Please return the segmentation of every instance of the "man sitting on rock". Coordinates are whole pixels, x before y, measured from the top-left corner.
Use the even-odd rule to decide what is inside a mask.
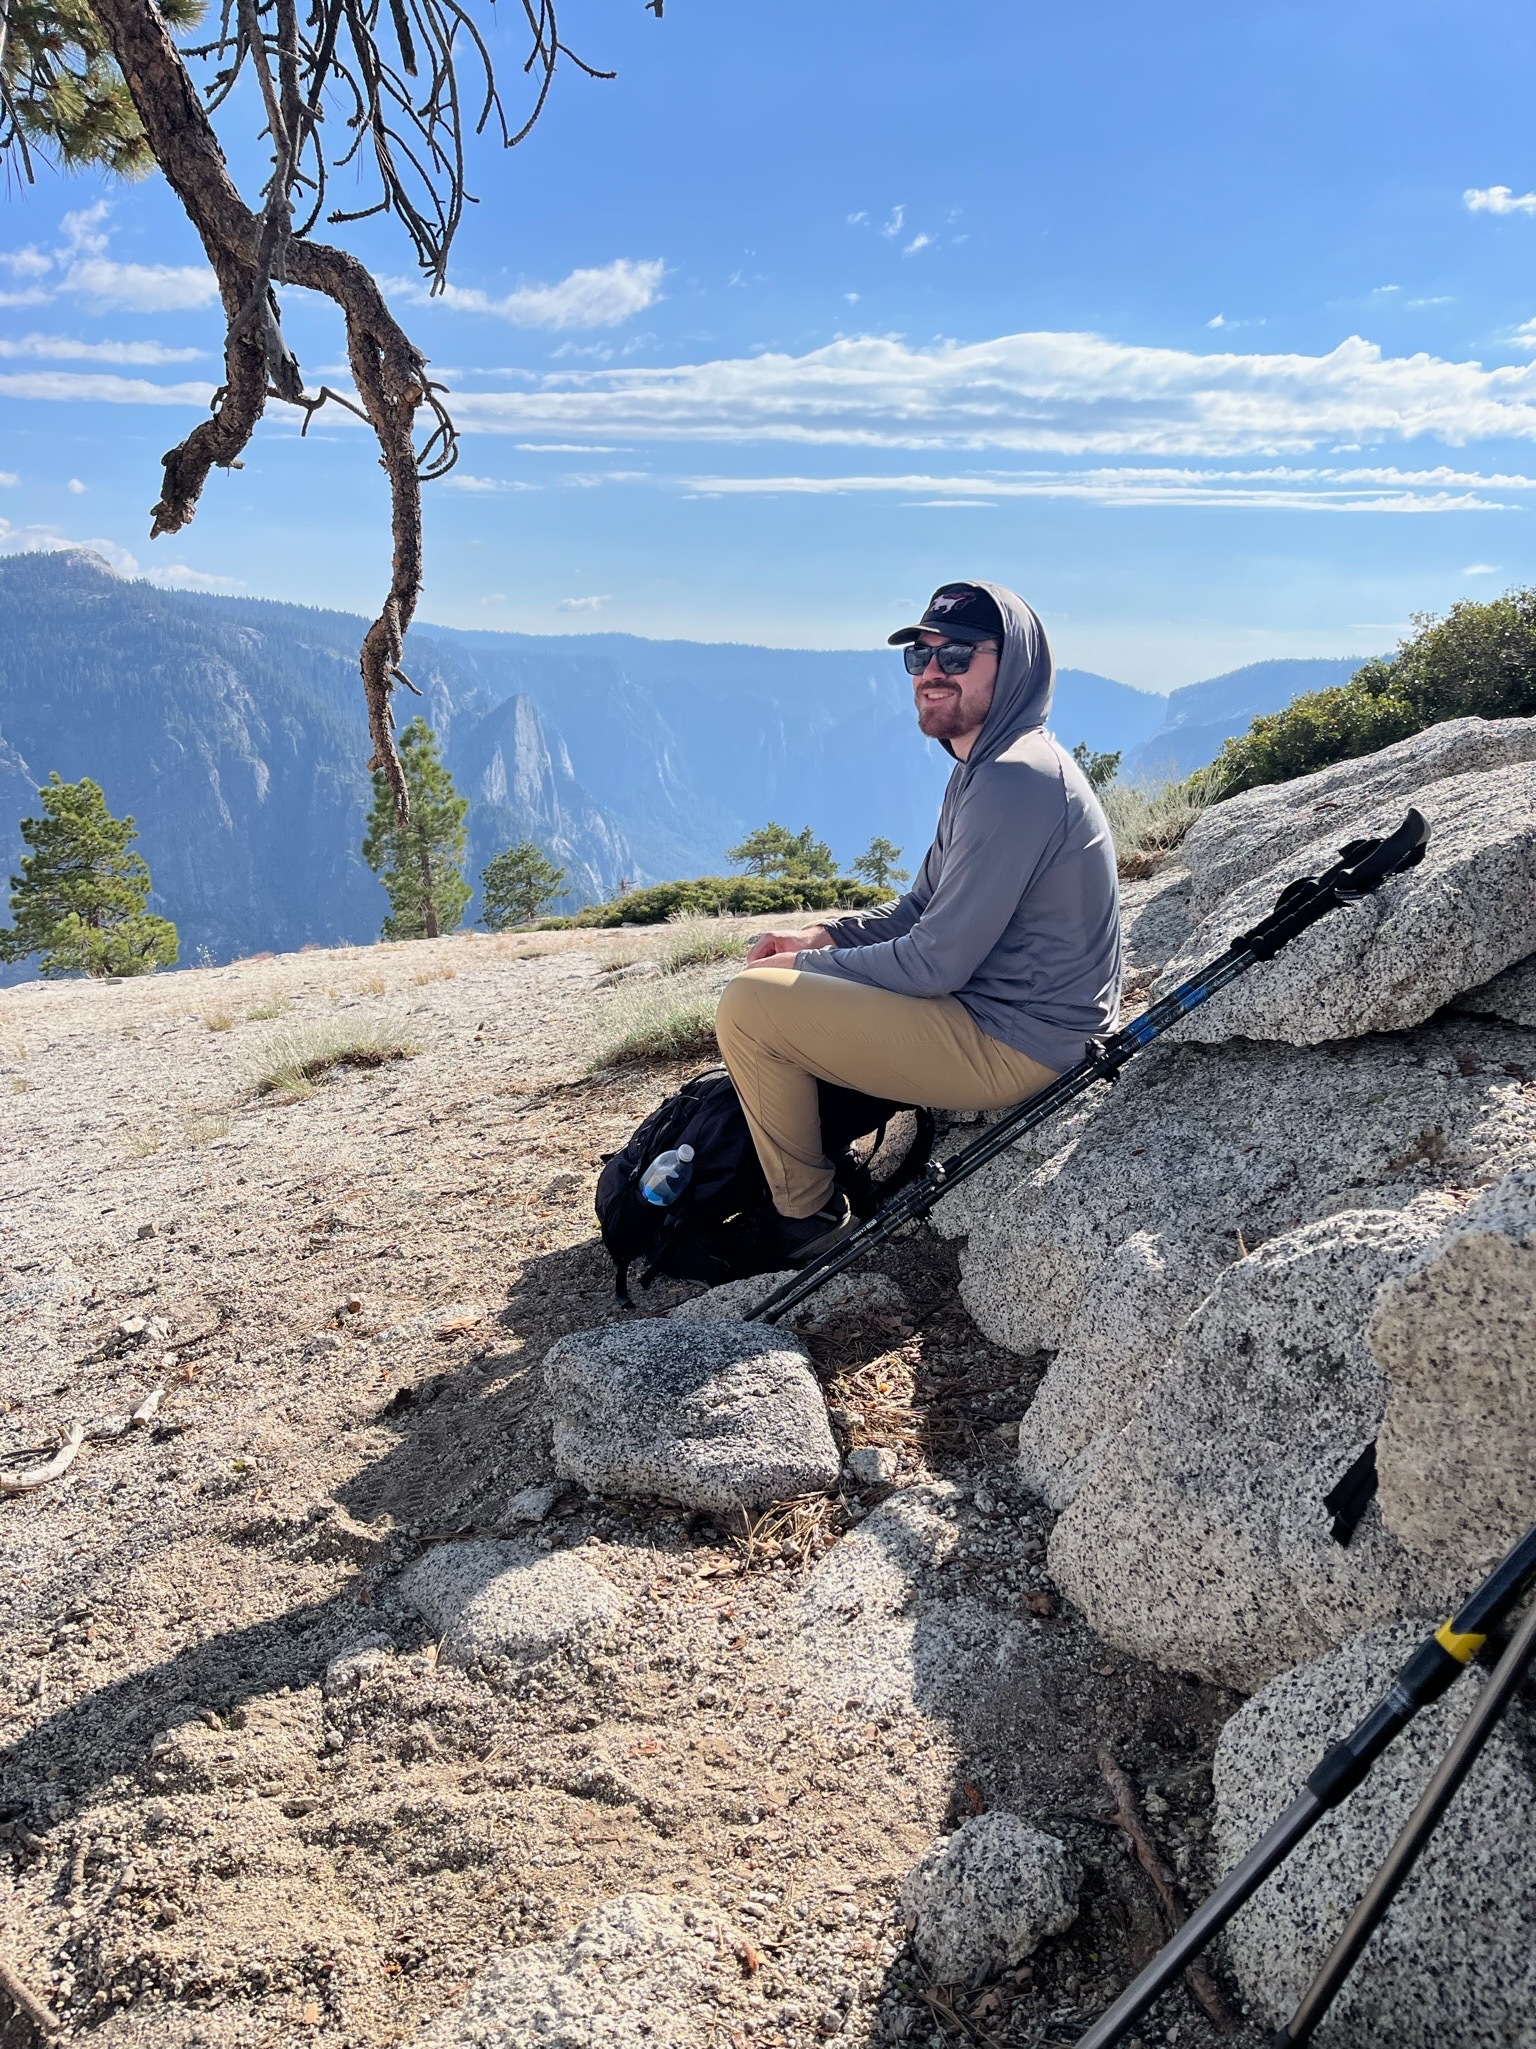
[[[896,903],[799,931],[760,936],[720,1002],[716,1030],[771,1191],[784,1263],[804,1264],[856,1227],[821,1146],[817,1078],[902,1102],[972,1112],[1015,1104],[1038,1092],[1115,1022],[1120,991],[1120,942],[1115,852],[1105,817],[1079,765],[1043,727],[1054,689],[1052,659],[1041,622],[1019,596],[995,584],[953,583],[936,590],[920,622],[890,635],[912,676],[919,728],[955,758],[935,837],[912,888]]]

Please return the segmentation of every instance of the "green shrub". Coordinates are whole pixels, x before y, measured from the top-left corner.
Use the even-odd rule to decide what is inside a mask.
[[[574,927],[663,924],[680,914],[761,916],[805,910],[865,909],[893,899],[894,891],[847,878],[818,879],[808,878],[703,877],[664,883],[631,892],[608,903],[587,907],[572,918],[541,919],[540,929],[553,930]]]
[[[1146,878],[1178,844],[1216,795],[1210,771],[1197,771],[1185,781],[1159,784],[1123,783],[1112,779],[1098,793],[1109,824],[1117,855],[1117,868],[1122,881]]]
[[[1463,601],[1441,618],[1419,614],[1414,635],[1401,643],[1395,658],[1368,662],[1343,686],[1301,697],[1279,713],[1256,719],[1246,735],[1227,741],[1214,766],[1224,797],[1254,786],[1286,781],[1338,761],[1361,757],[1440,722],[1471,715],[1491,719],[1536,716],[1536,589],[1514,590],[1491,602]]]

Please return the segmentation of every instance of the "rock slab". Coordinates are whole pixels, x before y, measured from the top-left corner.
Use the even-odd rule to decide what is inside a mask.
[[[880,1273],[847,1273],[835,1276],[810,1297],[788,1311],[782,1319],[782,1327],[815,1335],[836,1323],[874,1317],[903,1319],[908,1311],[905,1298],[895,1282]],[[794,1269],[785,1269],[722,1284],[669,1310],[668,1319],[691,1322],[741,1321],[749,1308],[795,1277]]]
[[[1370,1509],[1347,1547],[1334,1542],[1324,1497],[1377,1432],[1386,1398],[1386,1380],[1364,1336],[1378,1287],[1432,1241],[1450,1203],[1429,1194],[1404,1210],[1349,1211],[1287,1233],[1226,1268],[1123,1429],[1111,1437],[1051,1535],[1048,1555],[1053,1576],[1098,1632],[1122,1651],[1246,1690],[1368,1624],[1389,1620],[1439,1592]]]
[[[1494,1734],[1345,1985],[1316,2039],[1322,2049],[1530,2049],[1536,2038],[1536,1784],[1532,1769],[1536,1719],[1518,1703]],[[1226,1955],[1243,1997],[1269,2024],[1283,2025],[1396,1837],[1483,1683],[1476,1669],[1411,1724],[1356,1792],[1320,1823],[1230,1926]],[[1223,1870],[1235,1865],[1290,1800],[1330,1743],[1348,1731],[1387,1688],[1400,1664],[1434,1624],[1428,1620],[1365,1634],[1268,1684],[1225,1727],[1215,1756],[1216,1839]]]
[[[554,1411],[553,1446],[557,1471],[595,1492],[667,1500],[702,1509],[751,1509],[836,1486],[840,1467],[821,1392],[802,1347],[770,1325],[659,1320],[612,1324],[561,1339],[546,1357],[544,1372]]]
[[[1536,1520],[1536,1167],[1511,1173],[1454,1220],[1406,1273],[1388,1281],[1377,1296],[1369,1344],[1387,1379],[1388,1394],[1377,1450],[1381,1514],[1403,1543],[1449,1560],[1468,1584]]]
[[[1536,950],[1536,760],[1431,782],[1415,799],[1431,827],[1427,853],[1420,866],[1385,882],[1377,892],[1332,912],[1175,1026],[1171,1037],[1210,1043],[1245,1038],[1311,1045],[1374,1033],[1405,1031]],[[1220,900],[1165,969],[1155,993],[1166,993],[1271,911],[1282,888],[1301,876],[1321,872],[1335,849],[1306,845]],[[1338,814],[1338,839],[1385,835],[1400,825],[1405,804],[1356,804],[1345,791]]]
[[[935,1842],[903,1883],[901,1897],[918,1954],[938,1984],[974,1987],[1032,1954],[1046,1938],[1063,1933],[1076,1918],[1083,1873],[1078,1860],[1061,1840],[1030,1826],[1014,1814],[998,1810],[968,1819],[952,1834]]]
[[[715,1916],[681,1901],[628,1893],[601,1905],[564,1939],[529,1944],[493,1957],[458,2010],[441,2016],[416,2038],[411,2049],[705,2049],[721,2039],[720,2011],[735,2003],[742,1976],[733,1945],[721,1941]]]
[[[439,1632],[442,1661],[460,1666],[527,1668],[574,1646],[598,1647],[610,1637],[622,1611],[622,1599],[613,1586],[571,1553],[534,1553],[512,1542],[473,1542],[436,1547],[401,1574],[397,1589],[409,1606]]]

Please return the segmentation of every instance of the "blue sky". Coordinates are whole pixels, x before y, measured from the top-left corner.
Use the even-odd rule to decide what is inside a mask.
[[[979,574],[1015,585],[1041,610],[1060,660],[1161,690],[1264,656],[1367,653],[1389,647],[1416,613],[1531,580],[1536,481],[1536,16],[1517,4],[1040,4],[1040,0],[783,0],[773,6],[669,0],[660,24],[634,0],[565,0],[560,24],[581,55],[619,70],[612,83],[565,72],[534,135],[510,155],[481,146],[447,300],[426,303],[387,222],[349,231],[450,387],[464,434],[459,473],[429,490],[426,619],[467,626],[871,647],[940,581]],[[0,547],[83,540],[165,582],[371,610],[386,584],[387,504],[369,436],[334,417],[299,443],[295,416],[273,407],[240,473],[214,476],[192,528],[150,544],[160,454],[187,430],[217,379],[220,325],[195,238],[165,187],[42,174],[0,220]],[[289,292],[284,319],[311,381],[339,381],[340,329],[325,309]],[[251,193],[258,159],[247,142],[235,162]]]

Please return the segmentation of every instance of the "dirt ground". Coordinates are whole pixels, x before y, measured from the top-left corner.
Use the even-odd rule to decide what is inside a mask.
[[[0,1955],[76,2041],[212,2049],[402,2044],[459,2001],[491,1953],[566,1930],[622,1892],[688,1895],[716,1918],[723,1969],[707,2010],[657,2018],[656,2042],[738,2049],[823,2041],[1032,2045],[1071,2042],[1162,1936],[1155,1893],[1113,1821],[1097,1751],[1106,1744],[1142,1792],[1162,1856],[1193,1893],[1202,1890],[1210,1750],[1234,1699],[1111,1654],[1057,1599],[1041,1567],[1048,1518],[1013,1484],[1012,1435],[1041,1367],[989,1346],[959,1307],[951,1251],[923,1229],[886,1253],[910,1314],[842,1325],[811,1343],[844,1442],[894,1445],[904,1487],[929,1476],[955,1483],[951,1579],[1027,1646],[954,1703],[876,1713],[815,1698],[797,1679],[789,1648],[806,1573],[880,1495],[770,1515],[750,1531],[668,1509],[566,1494],[536,1541],[578,1551],[629,1604],[617,1646],[498,1689],[449,1668],[391,1590],[399,1569],[434,1542],[504,1528],[511,1495],[553,1475],[538,1362],[555,1338],[615,1314],[589,1204],[598,1161],[688,1069],[656,1067],[582,1078],[603,973],[640,950],[634,934],[568,934],[308,952],[118,985],[31,985],[0,992],[0,1451],[48,1453],[68,1423],[110,1423],[163,1385],[149,1421],[88,1442],[61,1481],[0,1500],[0,1845],[9,1855]],[[999,1805],[1069,1840],[1089,1873],[1077,1927],[989,1988],[930,1985],[897,1915],[898,1882],[945,1823]],[[277,1104],[252,1092],[277,1040],[310,1023],[410,1040],[412,1057],[330,1075],[306,1100]],[[1135,2039],[1189,2049],[1259,2036],[1217,2033],[1180,1988]],[[0,2045],[40,2035],[0,1990]],[[367,1643],[391,1653],[331,1672],[333,1660]],[[682,1298],[657,1288],[642,1314]]]

